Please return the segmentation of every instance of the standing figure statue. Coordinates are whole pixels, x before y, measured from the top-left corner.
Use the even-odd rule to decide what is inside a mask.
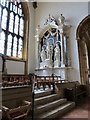
[[[46,59],[49,59],[50,61],[50,44],[51,43],[47,42],[46,53]]]
[[[65,18],[61,13],[61,15],[58,20],[59,20],[59,24],[58,28],[61,34],[62,33],[63,35],[64,29],[64,25],[65,27],[64,21],[65,23]]]
[[[43,62],[44,62],[46,58],[46,55],[43,45],[42,48],[40,55],[42,63]]]
[[[50,45],[49,41],[47,41],[46,51],[46,55],[45,66],[51,68],[52,66],[52,57],[53,47],[54,46]]]
[[[51,44],[50,46],[50,60],[52,61],[53,50],[53,46]]]
[[[60,49],[58,44],[56,44],[56,46],[54,50],[54,61],[56,61],[60,62]]]
[[[47,42],[46,53],[46,58],[50,60],[51,62],[52,60],[53,48],[52,44],[51,46],[49,42]]]

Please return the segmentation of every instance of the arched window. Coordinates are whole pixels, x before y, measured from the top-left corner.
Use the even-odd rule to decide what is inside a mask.
[[[22,5],[20,1],[21,0],[10,0],[12,1],[6,0],[0,0],[0,13],[1,27],[2,31],[0,33],[0,53],[7,56],[18,59],[22,59],[23,61],[23,54],[24,50],[23,52],[24,42],[24,14],[22,9]]]

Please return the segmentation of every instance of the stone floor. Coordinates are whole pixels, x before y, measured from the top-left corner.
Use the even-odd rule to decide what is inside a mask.
[[[63,118],[58,117],[58,119],[56,120],[66,120],[64,119],[69,120],[90,120],[90,98],[87,98],[87,99],[80,101],[75,108],[71,111],[70,111],[66,114],[61,117]]]

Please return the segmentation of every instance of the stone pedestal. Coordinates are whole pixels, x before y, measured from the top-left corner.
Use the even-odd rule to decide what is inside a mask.
[[[50,59],[46,59],[45,62],[45,67],[50,68],[52,68],[52,63]]]
[[[61,67],[65,67],[65,64],[61,64]]]
[[[60,62],[61,61],[57,60],[55,61],[54,62],[54,68],[56,68],[60,67]]]
[[[41,62],[40,65],[40,69],[46,68],[45,67],[45,62]]]
[[[35,74],[39,76],[52,76],[53,73],[55,76],[61,76],[61,80],[65,80],[72,81],[73,79],[73,71],[72,67],[62,67],[50,68],[46,68],[48,67],[41,69],[37,69],[35,70]]]
[[[41,69],[37,69],[35,70],[35,74],[38,76],[51,76],[53,72],[52,68],[45,68]]]

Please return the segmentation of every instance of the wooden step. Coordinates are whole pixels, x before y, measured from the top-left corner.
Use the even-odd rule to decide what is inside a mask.
[[[52,94],[52,90],[47,90],[49,91],[37,91],[34,96],[34,98],[38,98],[48,96],[46,95],[51,95]]]
[[[60,95],[58,94],[52,94],[44,97],[36,98],[34,100],[34,105],[36,106],[37,105],[41,105],[54,101],[58,99],[60,99]]]
[[[55,108],[56,107],[60,106],[60,105],[65,103],[67,101],[64,97],[63,99],[59,99],[49,103],[42,105],[37,106],[34,110],[34,114],[35,116],[43,113],[44,112],[49,111]]]
[[[39,119],[40,117],[40,119],[49,118],[55,118],[59,116],[59,117],[63,115],[63,114],[67,112],[75,106],[75,102],[68,102],[64,104],[59,106],[60,107],[57,107],[54,109],[50,111],[48,111],[39,116],[36,117],[34,116],[35,119]]]

